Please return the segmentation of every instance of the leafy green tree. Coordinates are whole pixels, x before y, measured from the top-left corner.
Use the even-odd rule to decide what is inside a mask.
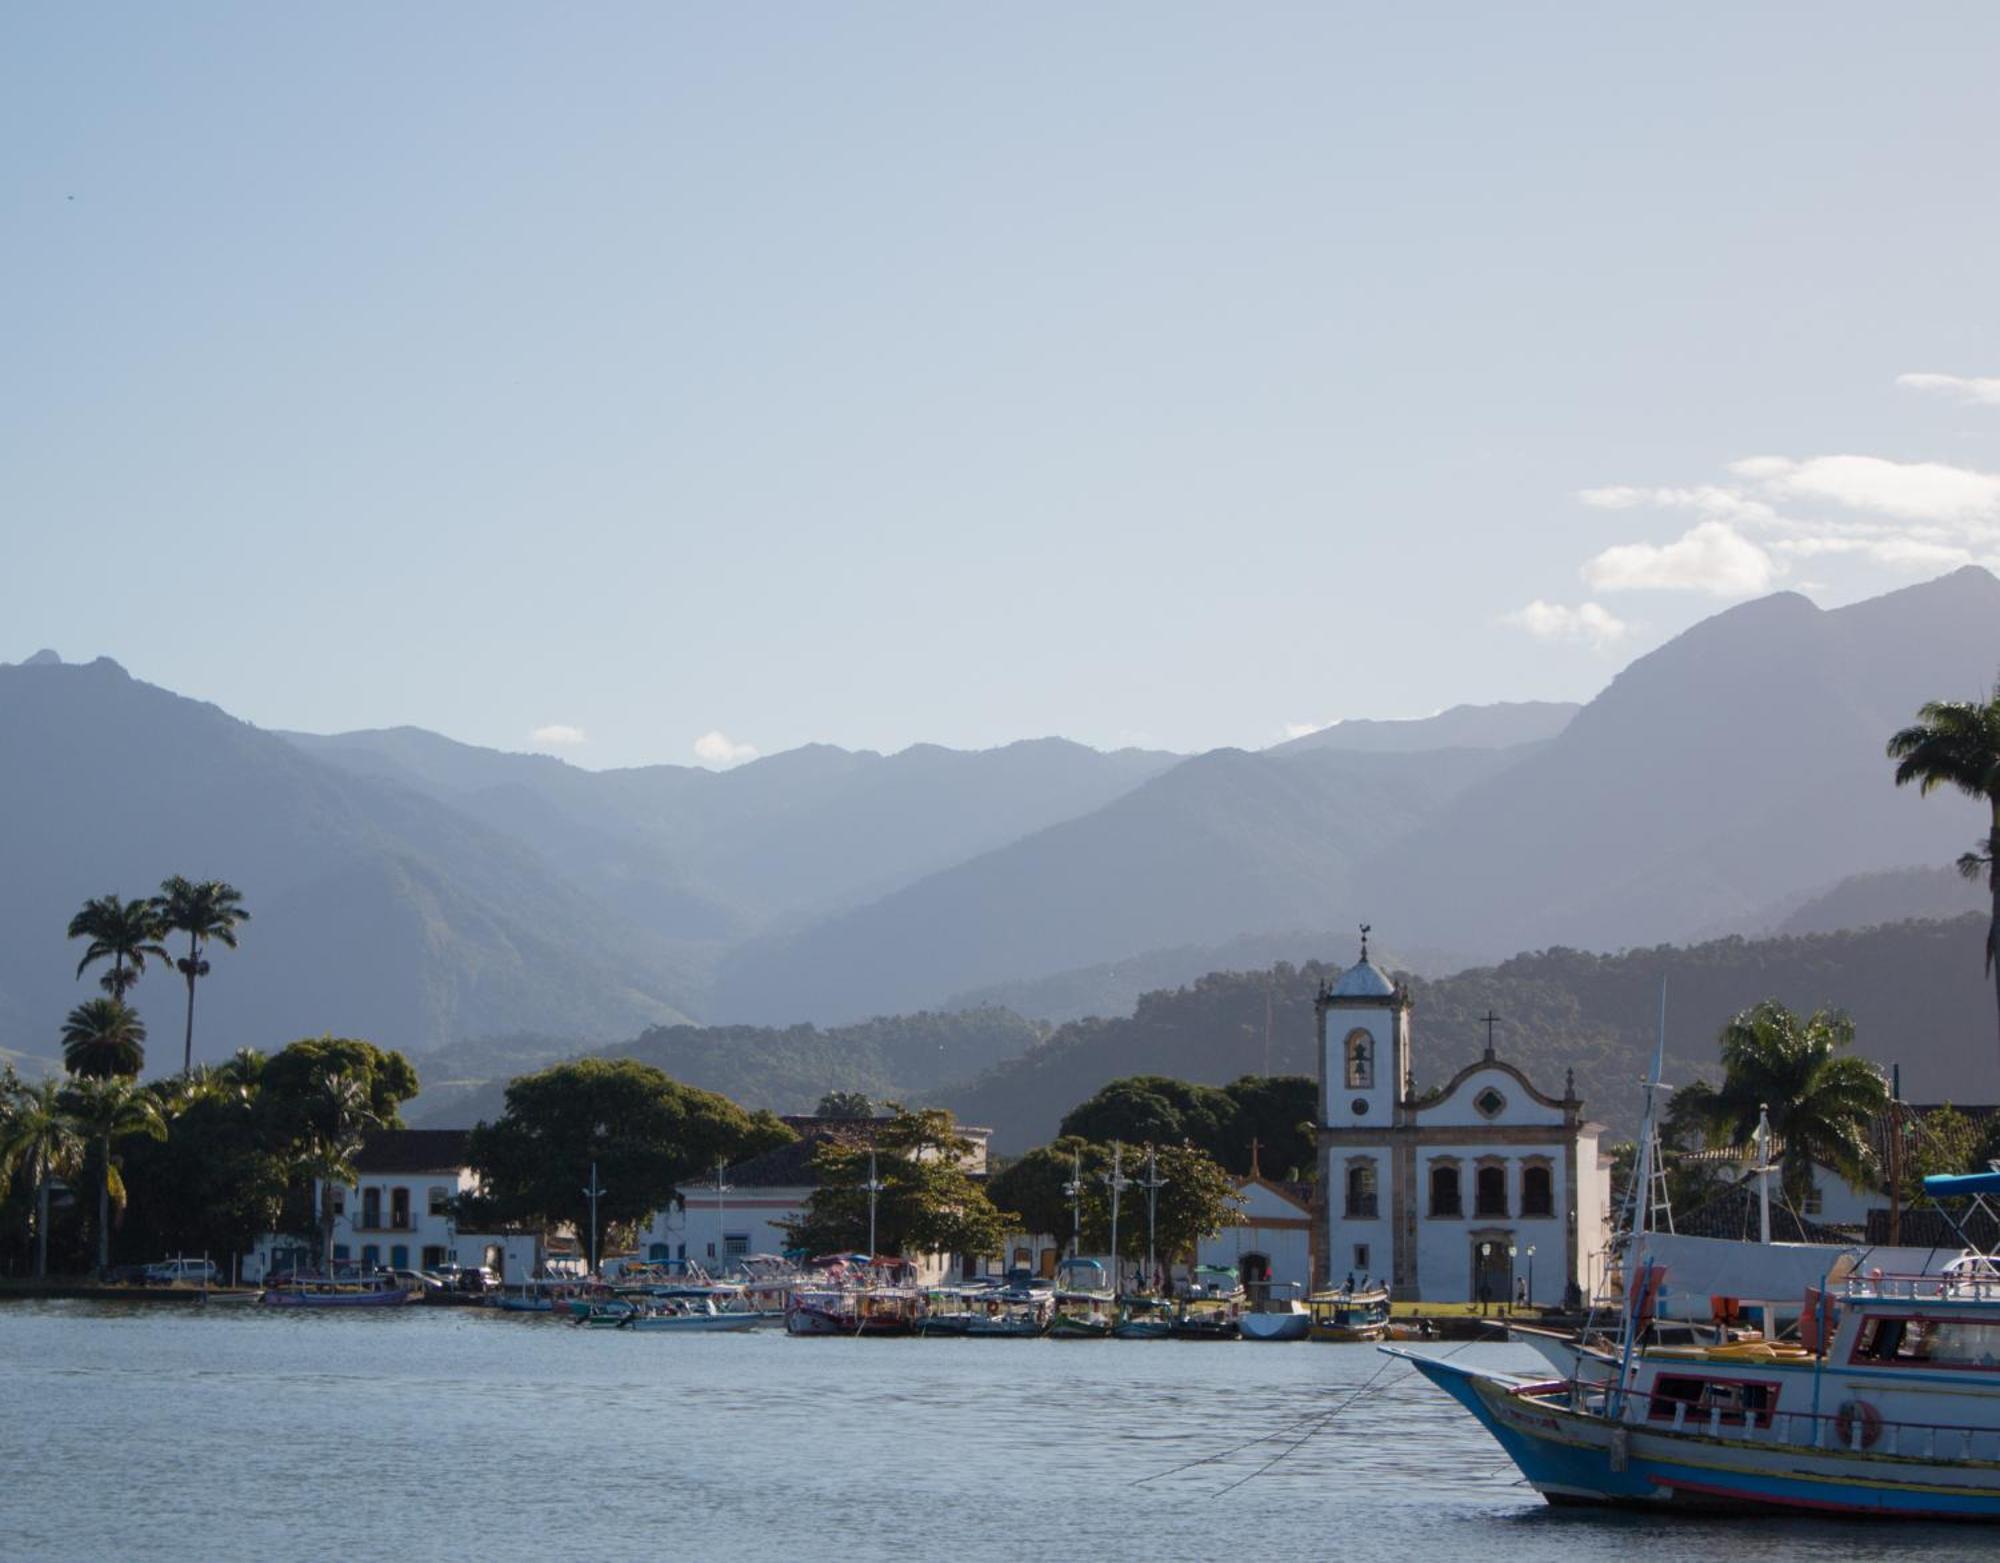
[[[193,1068],[192,1046],[196,983],[211,968],[203,952],[211,941],[233,950],[238,944],[236,929],[252,915],[241,904],[241,892],[222,881],[192,882],[177,874],[166,879],[151,903],[161,931],[188,934],[188,954],[174,963],[187,984],[187,1000],[184,1072]]]
[[[79,979],[90,965],[108,958],[113,962],[111,970],[99,977],[100,984],[113,1000],[122,1000],[139,978],[148,959],[170,960],[167,950],[158,942],[162,931],[158,912],[152,900],[127,900],[115,894],[89,899],[68,924],[68,938],[88,938],[90,942],[76,970]]]
[[[1077,1212],[1069,1187],[1078,1180],[1079,1157],[1090,1155],[1091,1176],[1095,1175],[1097,1149],[1079,1137],[1064,1137],[1048,1145],[1030,1150],[993,1175],[987,1183],[987,1195],[995,1207],[1017,1213],[1023,1232],[1051,1235],[1067,1246],[1075,1229]]]
[[[297,1226],[286,1219],[287,1194],[302,1180],[295,1114],[289,1110],[275,1125],[265,1107],[255,1071],[245,1072],[241,1053],[229,1061],[149,1084],[146,1089],[170,1124],[168,1138],[157,1142],[142,1135],[124,1142],[122,1175],[129,1195],[122,1229],[124,1247],[152,1254],[189,1253],[223,1254],[242,1250],[262,1234]]]
[[[19,1086],[7,1106],[4,1124],[0,1124],[0,1166],[12,1176],[25,1170],[34,1190],[35,1273],[38,1279],[47,1275],[50,1182],[74,1174],[82,1159],[84,1144],[76,1122],[63,1099],[61,1084],[51,1078],[32,1086]]]
[[[871,1150],[877,1191],[873,1227],[877,1251],[908,1256],[933,1253],[993,1254],[999,1251],[1006,1232],[1018,1226],[1019,1216],[996,1209],[986,1190],[964,1169],[975,1143],[959,1133],[952,1113],[938,1108],[911,1110],[892,1102],[889,1121],[857,1127],[853,1135],[825,1137],[814,1153],[813,1166],[818,1185],[801,1217],[790,1228],[793,1245],[817,1252],[864,1248],[870,1238],[869,1179]]]
[[[1879,1171],[1869,1137],[1870,1125],[1888,1107],[1888,1086],[1873,1065],[1847,1051],[1853,1040],[1853,1024],[1843,1015],[1822,1011],[1803,1019],[1776,1002],[1767,1001],[1736,1015],[1719,1038],[1724,1083],[1713,1088],[1702,1078],[1674,1093],[1668,1132],[1682,1138],[1695,1133],[1712,1146],[1749,1144],[1766,1105],[1774,1137],[1782,1141],[1782,1186],[1796,1209],[1810,1194],[1813,1164],[1825,1165],[1858,1190],[1875,1186]]]
[[[1963,1174],[1982,1169],[1985,1134],[1980,1124],[1948,1103],[1919,1115],[1902,1112],[1901,1188],[1905,1202],[1916,1206],[1930,1203],[1922,1186],[1925,1177]]]
[[[61,1036],[65,1067],[74,1076],[102,1079],[112,1077],[136,1078],[143,1069],[146,1029],[138,1014],[119,998],[91,999],[73,1009],[65,1019]]]
[[[295,1166],[305,1177],[318,1181],[319,1203],[316,1215],[325,1274],[333,1271],[334,1197],[336,1187],[354,1185],[358,1175],[354,1163],[365,1144],[367,1134],[382,1122],[372,1107],[368,1086],[354,1074],[329,1070],[320,1076],[315,1093],[303,1104],[309,1124]]]
[[[329,1074],[357,1082],[375,1126],[392,1129],[401,1128],[400,1105],[417,1094],[420,1084],[418,1073],[405,1054],[359,1039],[325,1036],[293,1042],[266,1060],[252,1050],[242,1050],[216,1072],[223,1082],[237,1082],[254,1073],[263,1114],[277,1139],[303,1142],[324,1126],[323,1111],[327,1101],[325,1079]]]
[[[815,1116],[828,1119],[847,1120],[865,1120],[874,1117],[874,1105],[866,1093],[852,1091],[836,1090],[825,1093],[820,1099],[815,1109]]]
[[[114,1075],[107,1077],[86,1076],[73,1082],[64,1094],[65,1104],[81,1133],[95,1148],[95,1168],[98,1197],[95,1233],[99,1271],[109,1266],[110,1213],[114,1206],[122,1210],[128,1196],[114,1148],[119,1141],[140,1135],[162,1141],[169,1133],[166,1120],[152,1094],[129,1077]]]
[[[1310,1175],[1317,1161],[1313,1125],[1318,1103],[1318,1081],[1306,1076],[1244,1076],[1224,1088],[1202,1085],[1171,1077],[1146,1075],[1113,1080],[1063,1118],[1060,1133],[1102,1144],[1195,1144],[1230,1172],[1249,1174],[1254,1160],[1268,1175]]]
[[[468,1208],[468,1219],[567,1225],[579,1234],[588,1234],[593,1210],[585,1192],[594,1163],[602,1191],[596,1213],[601,1228],[627,1230],[642,1224],[677,1197],[679,1183],[719,1162],[743,1160],[796,1138],[780,1121],[766,1111],[751,1115],[721,1096],[680,1084],[653,1067],[630,1059],[587,1058],[561,1063],[509,1083],[503,1116],[473,1129],[467,1158],[481,1178],[482,1193]]]
[[[1991,895],[1991,911],[1985,944],[1985,965],[1996,986],[1996,1015],[2000,1017],[2000,680],[1996,680],[1992,695],[1983,702],[1933,701],[1920,707],[1917,722],[1895,733],[1886,746],[1889,757],[1897,761],[1895,780],[1898,787],[1916,781],[1921,796],[1946,786],[1984,801],[1989,809],[1989,827],[1984,841],[1958,859],[1959,871],[1972,881],[1984,877]]]

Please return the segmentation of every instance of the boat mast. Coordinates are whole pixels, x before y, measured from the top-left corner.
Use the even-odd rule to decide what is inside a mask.
[[[1756,1149],[1760,1213],[1760,1242],[1767,1247],[1771,1242],[1769,1175],[1771,1171],[1769,1160],[1771,1137],[1767,1104],[1760,1103],[1760,1115],[1754,1141]]]
[[[597,1162],[591,1164],[590,1186],[582,1191],[590,1199],[590,1273],[594,1278],[598,1270],[598,1201],[600,1196],[608,1191],[599,1186]]]
[[[883,1186],[877,1175],[877,1151],[872,1145],[869,1152],[869,1177],[865,1185],[869,1198],[869,1263],[872,1269],[876,1256],[877,1234],[877,1198]]]
[[[718,1156],[714,1185],[716,1196],[718,1229],[716,1246],[717,1276],[721,1275],[726,1267],[727,1253],[726,1243],[725,1196],[733,1187],[725,1182],[725,1161]]]
[[[1111,1193],[1110,1222],[1110,1248],[1112,1263],[1112,1290],[1115,1297],[1119,1291],[1120,1269],[1117,1239],[1121,1190],[1129,1183],[1122,1175],[1122,1143],[1114,1141],[1114,1158],[1113,1167],[1106,1179]]]
[[[1165,1186],[1169,1180],[1158,1178],[1156,1171],[1156,1149],[1149,1143],[1147,1161],[1147,1177],[1138,1185],[1146,1190],[1148,1206],[1148,1243],[1145,1285],[1150,1291],[1155,1271],[1157,1195],[1159,1189]]]
[[[1064,1192],[1072,1198],[1073,1228],[1071,1258],[1076,1259],[1080,1254],[1080,1204],[1085,1185],[1081,1173],[1081,1155],[1079,1149],[1073,1152],[1073,1178],[1064,1185]]]
[[[1662,978],[1656,1048],[1646,1092],[1644,1114],[1635,1173],[1635,1188],[1640,1192],[1632,1207],[1632,1220],[1628,1238],[1622,1350],[1619,1375],[1609,1410],[1614,1420],[1621,1415],[1639,1330],[1639,1311],[1648,1288],[1650,1264],[1644,1241],[1650,1226],[1651,1196],[1657,1138],[1657,1106],[1664,1064],[1666,978]]]

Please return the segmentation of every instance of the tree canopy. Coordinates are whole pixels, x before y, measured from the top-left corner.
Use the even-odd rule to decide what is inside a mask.
[[[1318,1082],[1306,1076],[1245,1076],[1224,1087],[1206,1086],[1164,1076],[1143,1075],[1114,1080],[1062,1118],[1060,1133],[1095,1142],[1163,1145],[1189,1143],[1201,1149],[1223,1167],[1242,1176],[1252,1170],[1253,1148],[1260,1168],[1274,1177],[1311,1178],[1317,1160],[1312,1125],[1317,1112]]]
[[[975,1144],[959,1133],[952,1113],[938,1108],[911,1110],[892,1103],[890,1118],[857,1124],[851,1133],[826,1136],[815,1150],[812,1165],[819,1185],[790,1233],[794,1245],[813,1253],[865,1249],[870,1238],[869,1179],[871,1149],[877,1190],[874,1225],[875,1248],[879,1253],[905,1255],[943,1253],[996,1254],[1017,1217],[997,1209],[986,1191],[964,1168]]]
[[[595,1163],[600,1194],[596,1215],[601,1230],[636,1228],[677,1197],[679,1183],[721,1161],[741,1161],[794,1139],[792,1131],[768,1112],[747,1113],[724,1097],[681,1084],[654,1067],[629,1059],[585,1058],[555,1065],[511,1082],[503,1115],[472,1130],[467,1155],[482,1184],[477,1217],[506,1223],[541,1221],[588,1233],[592,1212],[586,1189]]]

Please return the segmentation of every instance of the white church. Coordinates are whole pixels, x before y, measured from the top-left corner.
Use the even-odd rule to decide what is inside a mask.
[[[1349,1278],[1387,1283],[1397,1300],[1513,1302],[1527,1287],[1533,1303],[1555,1307],[1588,1295],[1601,1280],[1611,1230],[1609,1160],[1598,1152],[1603,1126],[1585,1119],[1570,1077],[1560,1098],[1543,1093],[1520,1070],[1495,1056],[1490,1025],[1484,1055],[1437,1088],[1416,1096],[1412,1089],[1411,994],[1369,960],[1364,927],[1360,960],[1316,995],[1319,1092],[1318,1167],[1326,1240],[1319,1248],[1319,1284],[1339,1286]]]

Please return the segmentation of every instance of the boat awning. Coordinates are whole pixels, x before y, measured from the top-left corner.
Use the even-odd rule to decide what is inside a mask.
[[[1933,1198],[1961,1197],[1977,1195],[2000,1195],[2000,1171],[1988,1171],[1979,1173],[1959,1175],[1934,1175],[1924,1177],[1923,1184],[1925,1193]]]

